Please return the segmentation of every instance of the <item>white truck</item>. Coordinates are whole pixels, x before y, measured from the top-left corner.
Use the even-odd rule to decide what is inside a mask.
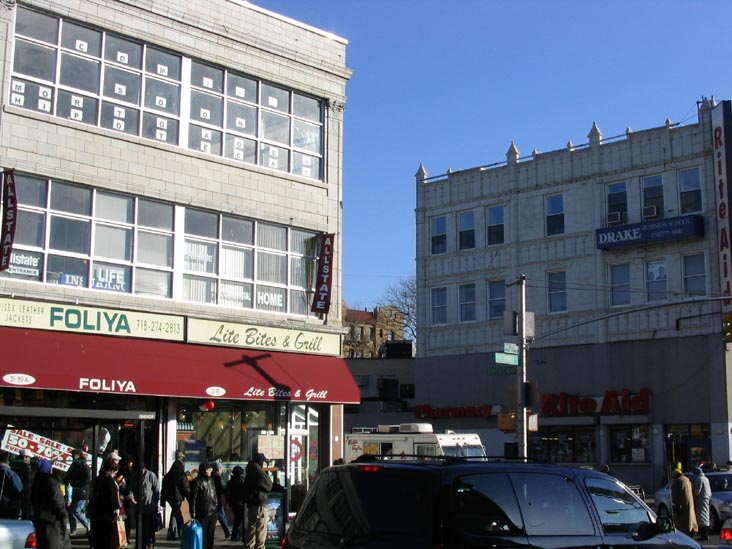
[[[353,428],[351,433],[345,435],[345,453],[344,458],[347,464],[364,454],[390,455],[397,459],[401,456],[426,456],[481,457],[486,455],[479,435],[475,434],[456,433],[449,431],[442,433],[434,433],[431,423],[404,423],[397,425],[380,425],[376,428]]]

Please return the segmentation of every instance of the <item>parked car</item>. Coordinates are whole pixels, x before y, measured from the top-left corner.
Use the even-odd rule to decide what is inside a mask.
[[[0,549],[29,549],[36,548],[36,536],[32,522],[27,520],[0,519]]]
[[[728,471],[710,471],[704,473],[710,481],[710,485],[712,492],[712,496],[710,504],[710,531],[715,532],[719,531],[723,522],[727,519],[732,517],[732,472]],[[670,483],[655,492],[654,501],[654,508],[658,516],[665,517],[670,517],[672,508],[670,500]],[[685,475],[693,482],[693,474],[688,471]]]
[[[489,547],[575,548],[598,547],[630,548],[660,546],[669,549],[700,549],[699,544],[675,529],[668,518],[660,518],[636,495],[617,479],[597,471],[521,461],[492,461],[442,457],[417,460],[391,460],[373,456],[366,459],[325,469],[316,477],[285,537],[282,549],[379,548],[419,549],[433,547],[447,549]]]

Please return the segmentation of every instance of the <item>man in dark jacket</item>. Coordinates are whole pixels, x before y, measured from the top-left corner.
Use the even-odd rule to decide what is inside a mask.
[[[226,499],[233,513],[233,522],[231,536],[231,541],[241,541],[243,536],[245,504],[244,477],[243,478],[244,469],[237,465],[232,470],[232,474],[226,488]]]
[[[10,458],[8,452],[0,452],[0,518],[16,519],[20,518],[21,510],[22,496],[24,488],[22,481],[17,473],[11,469],[9,464]]]
[[[221,470],[220,465],[216,462],[212,462],[212,478],[215,484],[218,504],[217,512],[217,516],[219,523],[223,529],[225,538],[228,539],[231,534],[230,528],[223,503],[224,503],[223,485],[221,477]]]
[[[82,451],[78,448],[72,450],[72,454],[73,460],[70,466],[65,479],[67,499],[70,503],[69,512],[69,518],[70,532],[72,536],[76,534],[77,528],[77,522],[81,523],[88,532],[89,528],[89,523],[85,515],[85,511],[89,494],[89,485],[91,477],[90,472]]]
[[[116,477],[119,469],[120,457],[118,453],[114,451],[105,457],[102,467],[95,481],[91,496],[91,510],[89,516],[91,523],[91,532],[90,545],[96,549],[112,549],[112,534],[117,531],[117,524],[120,514],[120,491]]]
[[[199,467],[198,475],[191,485],[189,504],[191,519],[195,518],[201,524],[203,532],[203,549],[213,549],[215,532],[217,517],[217,510],[218,502],[216,494],[216,488],[211,475],[213,467],[211,463],[202,463]]]
[[[247,511],[247,523],[244,547],[248,549],[264,549],[267,535],[268,512],[266,507],[267,495],[272,490],[272,482],[267,472],[262,469],[265,459],[264,454],[256,453],[246,467],[245,487]]]

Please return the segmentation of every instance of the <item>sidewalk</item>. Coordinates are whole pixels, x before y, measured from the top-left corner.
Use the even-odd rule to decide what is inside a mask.
[[[156,533],[156,543],[155,545],[157,549],[180,549],[180,539],[173,541],[166,539],[167,535],[167,529],[162,529]],[[243,547],[243,541],[236,541],[232,542],[224,537],[223,529],[217,523],[215,541],[215,547],[232,548]],[[89,549],[88,538],[84,535],[71,537],[71,543],[72,549]],[[133,532],[132,538],[128,543],[127,549],[135,549],[135,537]],[[83,532],[83,527],[79,526],[80,530]]]

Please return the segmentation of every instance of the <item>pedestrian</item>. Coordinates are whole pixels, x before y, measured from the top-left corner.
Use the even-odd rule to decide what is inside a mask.
[[[156,474],[149,470],[142,462],[140,474],[142,479],[141,486],[141,493],[137,496],[134,491],[138,488],[138,482],[137,473],[132,476],[132,489],[130,493],[134,502],[141,507],[142,515],[142,523],[137,533],[142,536],[143,541],[142,546],[146,549],[153,549],[155,545],[155,535],[157,528],[157,516],[160,504],[160,485]]]
[[[2,451],[0,454],[0,518],[17,519],[21,517],[21,506],[24,487],[20,477],[9,465],[9,452]]]
[[[233,522],[231,534],[231,541],[241,541],[243,537],[245,505],[244,476],[243,478],[244,469],[238,465],[233,467],[231,476],[227,484],[225,496],[229,506],[232,510],[233,514]]]
[[[211,477],[213,465],[209,463],[200,463],[198,474],[192,483],[190,493],[189,504],[191,519],[196,519],[201,525],[203,532],[203,549],[213,549],[217,516],[217,504],[216,487],[214,481]]]
[[[230,538],[231,532],[224,505],[224,493],[222,481],[220,473],[221,471],[220,466],[218,462],[212,462],[212,478],[216,487],[217,501],[217,518],[223,529],[225,539]]]
[[[698,527],[695,512],[691,481],[683,474],[679,466],[672,471],[671,497],[673,520],[677,529],[692,537],[697,533]]]
[[[256,453],[246,466],[245,488],[247,511],[247,521],[244,547],[248,549],[264,549],[267,535],[268,512],[266,507],[267,495],[272,490],[272,482],[269,476],[263,469],[265,458],[263,453]]]
[[[726,468],[728,471],[732,471],[732,460],[727,460],[726,464]]]
[[[601,473],[602,472],[608,475],[611,475],[610,468],[608,464],[604,464],[601,469]]]
[[[703,472],[700,466],[693,469],[693,480],[692,487],[696,517],[699,529],[699,539],[704,541],[709,540],[710,516],[711,487],[709,480]]]
[[[95,549],[118,549],[112,545],[113,534],[116,532],[121,510],[120,489],[116,477],[119,471],[120,455],[114,450],[105,458],[99,473],[94,483],[89,502],[89,516],[91,528],[90,545]]]
[[[133,490],[134,488],[133,480],[134,468],[134,461],[132,457],[128,455],[124,455],[120,461],[119,469],[115,477],[118,483],[123,504],[122,516],[125,524],[125,530],[128,540],[131,539],[131,532],[137,529],[137,508]]]
[[[88,533],[89,527],[89,522],[85,515],[86,508],[89,495],[89,485],[91,477],[88,465],[81,449],[77,448],[72,450],[72,456],[73,460],[68,470],[65,478],[66,492],[66,498],[69,503],[69,523],[71,537],[77,534],[77,523],[81,523]]]
[[[170,469],[163,477],[161,492],[161,496],[164,501],[169,504],[172,510],[168,527],[167,540],[176,540],[182,531],[183,523],[183,519],[181,509],[182,502],[188,499],[190,490],[189,484],[185,471],[185,466],[183,461],[176,459],[171,465]]]
[[[33,510],[33,523],[36,535],[36,549],[65,549],[70,547],[70,541],[67,536],[66,524],[68,519],[64,498],[59,482],[51,475],[53,462],[45,459],[41,459],[30,490],[30,499]]]

